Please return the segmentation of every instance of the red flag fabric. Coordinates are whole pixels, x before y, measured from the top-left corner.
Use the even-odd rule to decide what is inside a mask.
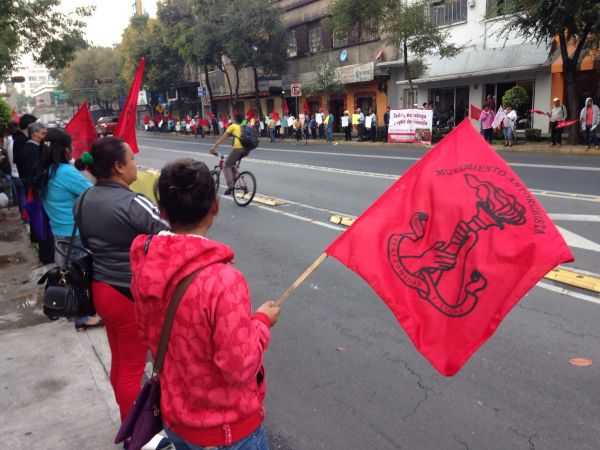
[[[255,118],[255,114],[252,108],[250,107],[249,107],[245,114],[245,116],[248,120],[249,119]]]
[[[208,126],[208,119],[201,119],[200,124],[200,125],[204,127]]]
[[[575,124],[579,122],[579,120],[571,120],[569,121],[559,121],[556,128],[559,129],[561,129],[571,125]]]
[[[540,115],[545,115],[547,114],[543,111],[535,109],[531,109],[529,110],[528,111],[528,112],[532,112]]]
[[[271,119],[277,121],[281,120],[280,119],[280,117],[278,113],[274,110],[273,110],[271,114]]]
[[[547,273],[560,263],[573,261],[573,257],[566,243],[537,200],[504,160],[489,146],[469,121],[464,121],[411,168],[380,197],[342,234],[327,248],[326,253],[336,258],[358,274],[373,288],[391,310],[417,348],[439,372],[446,376],[455,375],[479,347],[490,337],[517,302]]]
[[[227,128],[228,124],[228,122],[227,118],[225,114],[224,113],[221,117],[221,121],[222,121],[225,128]]]
[[[80,157],[84,152],[88,151],[91,145],[98,137],[97,133],[87,102],[83,102],[75,114],[66,126],[64,130],[72,136],[73,157],[76,159]]]
[[[136,74],[129,93],[122,112],[119,118],[118,124],[113,136],[123,139],[127,143],[128,143],[134,153],[138,153],[139,151],[136,138],[136,119],[137,101],[144,71],[145,60],[142,56]]]
[[[482,110],[474,105],[472,104],[470,104],[470,117],[475,120],[479,120]]]
[[[20,119],[20,116],[16,113],[16,109],[17,108],[13,107],[12,112],[12,120],[18,123]]]
[[[207,113],[211,121],[215,119],[215,116],[211,113],[213,112],[208,111]]]
[[[283,99],[281,103],[282,111],[285,113],[289,114],[289,108],[286,101],[284,100]]]
[[[311,110],[306,98],[304,98],[303,106],[305,113],[310,115],[311,114]]]

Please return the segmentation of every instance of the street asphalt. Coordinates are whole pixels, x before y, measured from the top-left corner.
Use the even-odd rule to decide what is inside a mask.
[[[520,449],[597,449],[600,438],[600,385],[600,297],[596,293],[544,280],[531,290],[504,320],[498,329],[455,377],[443,378],[419,353],[386,306],[363,280],[337,261],[328,258],[290,297],[275,328],[267,355],[267,417],[265,423],[272,449],[290,450],[435,449],[507,450]],[[208,237],[228,243],[236,253],[236,267],[244,273],[251,288],[254,306],[279,296],[345,228],[328,221],[333,213],[356,217],[429,149],[422,146],[325,145],[293,146],[290,142],[262,143],[241,165],[256,174],[259,194],[286,200],[284,205],[270,206],[254,203],[244,209],[222,196],[219,215]],[[48,322],[40,315],[38,299],[31,295],[36,279],[44,269],[36,266],[31,248],[13,223],[8,233],[0,233],[0,406],[0,429],[6,449],[111,449],[119,418],[107,375],[111,359],[103,329],[76,334],[66,321]],[[600,156],[592,154],[500,153],[535,194],[568,241],[576,260],[568,268],[600,274]],[[213,139],[140,134],[137,161],[141,167],[159,169],[168,161],[183,157],[196,157],[212,167],[217,161],[207,153]],[[570,363],[573,358],[590,359],[592,364],[581,368]]]

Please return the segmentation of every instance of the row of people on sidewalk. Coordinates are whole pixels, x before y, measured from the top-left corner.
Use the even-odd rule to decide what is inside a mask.
[[[599,145],[597,133],[598,125],[600,125],[600,108],[593,103],[593,99],[590,97],[585,100],[584,107],[580,110],[579,121],[581,129],[584,133],[584,145],[586,145],[586,149],[590,149],[593,144],[596,150]],[[568,116],[566,106],[562,105],[559,98],[555,96],[551,109],[545,114],[548,116],[550,124],[551,146],[561,145],[562,141],[562,134],[563,128],[558,125],[567,120]],[[493,134],[493,123],[496,116],[493,99],[488,95],[488,101],[484,104],[480,117],[482,135],[491,145]],[[506,104],[504,107],[505,116],[502,123],[505,142],[504,146],[512,146],[515,136],[517,120],[517,114],[510,104]]]
[[[75,225],[74,211],[82,210],[76,243],[93,253],[93,301],[98,315],[103,319],[111,352],[110,380],[122,420],[127,416],[140,389],[148,350],[155,356],[167,306],[178,283],[193,272],[200,270],[183,298],[176,314],[161,379],[161,413],[167,435],[177,450],[209,447],[269,449],[262,423],[265,415],[263,404],[266,388],[263,359],[270,340],[270,329],[278,320],[280,308],[267,301],[252,314],[250,291],[244,275],[232,267],[234,253],[227,245],[208,238],[207,233],[219,211],[219,199],[210,171],[204,163],[190,159],[179,160],[169,163],[162,169],[155,188],[158,207],[143,195],[132,192],[128,186],[136,180],[137,169],[132,150],[124,141],[113,137],[99,139],[83,157],[83,170],[92,174],[96,181],[95,185],[69,163],[72,155],[71,136],[59,129],[49,129],[39,143],[39,159],[30,182],[34,195],[42,201],[55,235],[70,238],[68,231]]]

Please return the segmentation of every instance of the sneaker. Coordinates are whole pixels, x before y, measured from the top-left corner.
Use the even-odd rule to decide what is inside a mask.
[[[163,438],[158,444],[156,447],[156,450],[161,450],[174,449],[174,447],[171,441],[167,438]]]
[[[224,195],[229,195],[233,193],[233,188],[227,188],[224,193]]]

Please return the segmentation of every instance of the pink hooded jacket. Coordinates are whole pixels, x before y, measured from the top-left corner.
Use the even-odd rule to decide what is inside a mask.
[[[263,400],[265,392],[263,357],[270,339],[270,322],[267,315],[260,313],[252,315],[249,289],[243,274],[228,265],[233,262],[233,252],[227,245],[201,237],[163,232],[155,236],[139,235],[131,246],[132,290],[135,301],[136,317],[141,338],[155,357],[167,306],[179,281],[194,271],[201,269],[183,297],[175,317],[162,373],[160,377],[162,416],[167,427],[191,443],[202,446],[226,446],[241,440],[256,430],[264,417]]]

